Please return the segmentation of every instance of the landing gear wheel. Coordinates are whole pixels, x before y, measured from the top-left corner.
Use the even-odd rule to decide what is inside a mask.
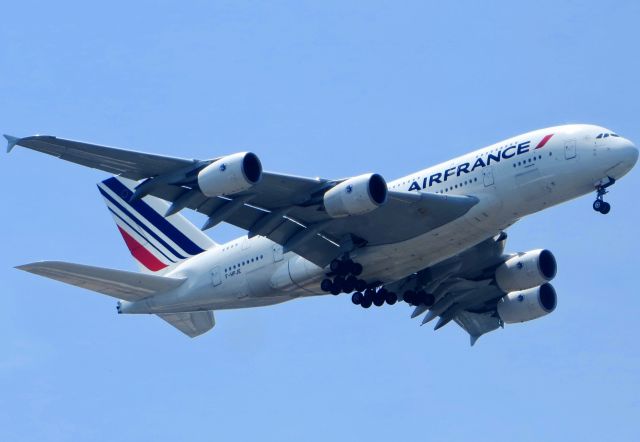
[[[343,271],[346,273],[344,274],[349,274],[353,273],[353,269],[354,263],[351,259],[348,259],[342,262]]]
[[[333,290],[337,290],[340,292],[344,291],[343,290],[343,287],[345,283],[345,278],[340,276],[338,276],[334,279],[333,284]]]
[[[362,303],[363,299],[364,298],[362,293],[358,292],[355,292],[352,296],[352,303],[356,305],[360,305]]]
[[[385,299],[388,292],[385,288],[381,288],[372,296],[373,304],[379,307],[383,305],[385,303]]]
[[[604,203],[604,201],[600,200],[596,200],[593,204],[593,209],[598,212],[601,212],[602,207]]]
[[[366,288],[367,284],[366,281],[360,279],[356,281],[355,287],[356,291],[363,292]]]
[[[327,292],[331,292],[332,288],[333,288],[333,284],[331,280],[327,278],[328,279],[323,279],[320,286],[322,291]]]
[[[358,281],[356,277],[352,275],[351,275],[346,278],[342,288],[345,293],[349,293],[353,292],[357,282]]]
[[[360,303],[361,307],[366,308],[364,309],[371,307],[372,303],[371,297],[364,295],[363,298]]]
[[[363,269],[363,267],[361,264],[357,263],[353,263],[352,267],[351,268],[351,273],[356,276],[358,276],[362,273]]]
[[[329,266],[331,272],[335,273],[339,273],[339,271],[342,265],[342,263],[340,260],[336,259],[335,259],[333,260],[332,260]]]
[[[396,294],[392,292],[388,292],[385,297],[385,302],[389,305],[393,305],[397,302],[398,298]]]
[[[611,209],[611,205],[609,203],[603,202],[600,212],[602,214],[607,214],[609,213]]]
[[[403,298],[403,299],[406,303],[410,304],[415,305],[416,299],[416,293],[412,290],[408,290],[404,293]]]
[[[435,302],[435,297],[433,294],[429,293],[425,293],[424,297],[422,299],[422,303],[427,307],[431,307]]]

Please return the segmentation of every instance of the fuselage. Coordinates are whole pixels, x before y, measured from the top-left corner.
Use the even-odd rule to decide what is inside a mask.
[[[619,179],[633,167],[638,157],[638,151],[630,141],[603,127],[591,125],[565,125],[528,132],[392,181],[388,185],[390,190],[410,192],[428,192],[449,195],[472,195],[480,201],[464,215],[454,221],[403,242],[359,248],[350,256],[364,267],[363,279],[390,283],[451,257],[498,233],[527,215],[592,192],[610,179]],[[122,313],[152,313],[224,309],[262,306],[286,301],[298,297],[325,294],[320,288],[320,281],[328,271],[291,252],[283,253],[283,247],[259,235],[250,239],[245,236],[206,251],[176,266],[167,276],[187,278],[187,282],[176,289],[136,303],[124,303]]]

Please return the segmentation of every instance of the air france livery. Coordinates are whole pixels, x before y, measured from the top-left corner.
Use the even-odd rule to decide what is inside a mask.
[[[205,160],[161,156],[47,136],[18,138],[6,135],[9,151],[20,146],[113,174],[97,186],[140,273],[65,262],[47,261],[21,265],[19,269],[117,298],[118,314],[154,314],[192,338],[214,327],[214,311],[270,305],[308,296],[350,294],[353,304],[366,308],[403,302],[413,307],[411,318],[420,318],[422,324],[436,320],[435,330],[453,321],[469,334],[472,346],[480,336],[507,324],[525,322],[550,314],[556,308],[557,294],[550,282],[557,271],[555,256],[545,248],[516,253],[505,253],[506,229],[524,216],[593,192],[593,210],[606,215],[612,208],[604,199],[611,186],[632,169],[639,156],[634,143],[603,127],[592,125],[566,125],[528,132],[390,182],[374,172],[343,179],[310,178],[264,171],[257,155],[247,151]],[[219,245],[203,232],[224,221],[248,231],[245,236]],[[186,208],[206,215],[205,224],[199,229],[179,213]]]

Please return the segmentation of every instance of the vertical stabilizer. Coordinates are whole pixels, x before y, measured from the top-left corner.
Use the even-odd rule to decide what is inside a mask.
[[[161,199],[152,196],[131,200],[137,182],[119,177],[112,177],[98,184],[98,188],[103,197],[129,250],[143,272],[161,274],[166,273],[171,267],[204,251],[217,245],[210,238],[179,213],[165,217],[169,204]]]

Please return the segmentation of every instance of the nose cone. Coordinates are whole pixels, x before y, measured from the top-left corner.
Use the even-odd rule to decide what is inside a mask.
[[[608,146],[609,156],[613,164],[611,168],[607,171],[607,175],[611,176],[617,179],[627,174],[635,165],[639,156],[639,152],[635,145],[629,140],[625,138],[619,137]]]
[[[633,168],[638,160],[639,154],[638,148],[628,139],[624,139],[622,145],[617,149],[621,150],[619,154],[622,162],[627,169],[627,172]]]
[[[638,159],[639,155],[639,151],[637,147],[630,141],[626,140],[629,141],[629,145],[627,146],[627,150],[626,154],[627,158],[626,162],[630,165],[630,168],[634,167]]]

